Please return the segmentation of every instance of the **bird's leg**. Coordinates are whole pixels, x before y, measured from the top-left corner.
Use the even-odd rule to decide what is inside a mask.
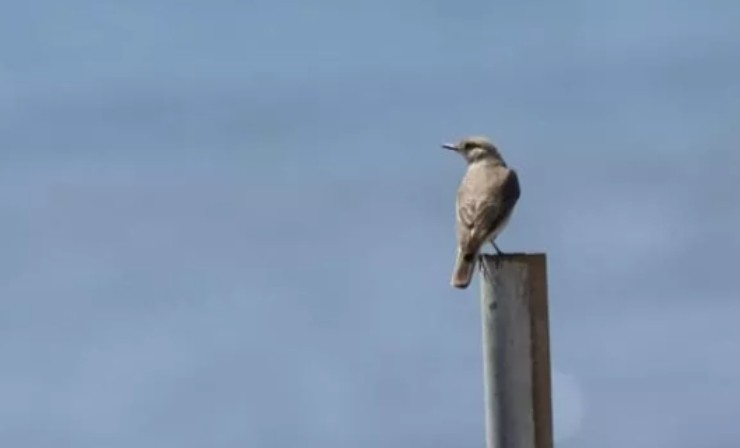
[[[502,256],[506,254],[504,253],[499,249],[494,240],[492,240],[491,243],[496,251],[498,256]]]

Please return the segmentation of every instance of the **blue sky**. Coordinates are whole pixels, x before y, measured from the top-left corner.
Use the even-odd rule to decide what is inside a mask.
[[[38,0],[7,5],[0,19],[0,354],[0,445],[20,447],[314,447],[480,447],[483,443],[483,410],[477,282],[464,293],[448,287],[454,254],[454,191],[464,168],[462,160],[439,148],[439,143],[471,134],[490,135],[520,174],[523,196],[499,245],[505,250],[548,252],[556,432],[559,448],[728,448],[740,445],[740,354],[735,256],[739,248],[737,121],[740,109],[740,3],[712,1],[450,1],[129,1],[116,3]]]

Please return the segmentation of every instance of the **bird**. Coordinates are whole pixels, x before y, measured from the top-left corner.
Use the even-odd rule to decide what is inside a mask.
[[[470,136],[462,139],[456,143],[444,143],[441,147],[457,152],[467,161],[467,169],[457,190],[456,209],[457,253],[450,286],[461,289],[467,288],[470,284],[481,249],[488,241],[492,244],[498,255],[505,255],[496,244],[495,240],[507,225],[520,195],[520,187],[517,172],[506,164],[497,147],[491,140],[483,136]]]

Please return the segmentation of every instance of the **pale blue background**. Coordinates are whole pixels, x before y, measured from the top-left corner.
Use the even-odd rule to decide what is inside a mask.
[[[493,137],[520,175],[524,194],[500,246],[506,250],[548,252],[558,448],[735,448],[740,446],[740,341],[738,279],[740,164],[740,3],[729,1],[492,1],[474,0],[278,1],[3,1],[0,28],[0,444],[7,448],[384,447],[483,447],[482,387],[477,282],[465,293],[448,287],[454,252],[454,190],[465,166],[438,143],[479,132]]]

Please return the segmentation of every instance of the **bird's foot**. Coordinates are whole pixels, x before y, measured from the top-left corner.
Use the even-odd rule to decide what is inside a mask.
[[[486,278],[491,278],[490,273],[488,270],[488,266],[485,262],[485,258],[484,254],[480,254],[477,256],[478,260],[479,268]]]
[[[507,254],[503,252],[502,252],[496,244],[495,242],[492,242],[492,244],[495,250],[496,250],[497,256],[503,256]]]

